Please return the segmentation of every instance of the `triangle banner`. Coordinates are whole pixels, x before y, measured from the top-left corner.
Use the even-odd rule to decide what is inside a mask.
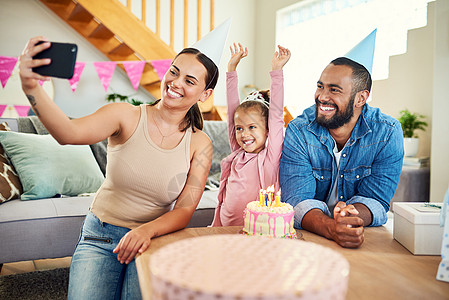
[[[116,66],[116,62],[111,61],[108,61],[104,62],[95,62],[93,63],[101,82],[103,86],[106,92],[108,88],[114,72]]]
[[[126,62],[122,62],[130,80],[132,85],[136,91],[138,88],[143,71],[145,65],[145,61],[132,61]]]
[[[6,104],[2,104],[1,106],[0,104],[0,116],[2,116],[7,106]]]
[[[172,61],[171,59],[165,59],[161,60],[152,60],[151,63],[157,74],[160,80],[161,82],[163,78],[168,69],[170,68]]]
[[[7,82],[10,77],[18,59],[17,57],[14,57],[0,56],[0,80],[3,88],[5,88]]]
[[[73,78],[67,80],[69,81],[72,91],[73,92],[76,90],[78,83],[80,79],[81,74],[85,66],[85,62],[76,62],[75,65]]]
[[[19,116],[19,117],[23,117],[27,116],[30,109],[30,106],[28,105],[14,105],[14,107],[17,112]]]

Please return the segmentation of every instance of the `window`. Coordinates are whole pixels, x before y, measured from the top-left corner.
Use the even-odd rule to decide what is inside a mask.
[[[297,108],[296,113],[301,113],[303,109],[313,104],[313,97],[316,87],[316,83],[322,71],[329,62],[336,57],[343,56],[377,27],[376,45],[372,73],[373,80],[379,80],[388,78],[389,62],[389,56],[405,53],[407,45],[407,33],[409,29],[427,26],[427,3],[433,0],[306,0],[277,11],[276,38],[276,43],[288,48],[293,52],[289,63],[284,67],[285,89],[285,104]]]

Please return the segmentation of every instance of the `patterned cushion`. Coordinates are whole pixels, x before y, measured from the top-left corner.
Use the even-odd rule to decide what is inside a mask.
[[[19,198],[22,192],[22,186],[18,176],[13,166],[9,161],[5,153],[3,148],[0,143],[0,203],[6,202],[6,201]],[[0,131],[10,131],[9,125],[5,122],[0,124]]]
[[[45,135],[15,132],[10,132],[0,131],[0,141],[6,153],[15,167],[23,187],[23,192],[20,197],[21,200],[30,200],[48,198],[53,197],[58,194],[60,195],[75,196],[84,193],[95,193],[104,181],[104,177],[88,145],[61,145],[50,135]]]

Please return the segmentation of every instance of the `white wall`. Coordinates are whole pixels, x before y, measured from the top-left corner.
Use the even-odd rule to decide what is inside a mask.
[[[416,133],[419,137],[419,149],[418,156],[429,156],[430,152],[432,129],[432,114],[433,76],[434,44],[433,44],[435,28],[434,23],[434,10],[431,5],[428,10],[428,25],[424,27],[408,31],[407,52],[403,54],[390,57],[389,71],[389,75],[388,79],[374,81],[372,90],[373,100],[370,105],[378,107],[385,113],[398,119],[400,110],[408,109],[412,112],[424,115],[429,125],[425,131],[418,130]]]
[[[63,111],[71,117],[80,117],[91,113],[107,103],[105,99],[107,93],[115,92],[126,95],[138,94],[134,98],[144,102],[150,102],[154,99],[143,89],[140,88],[135,92],[126,74],[117,66],[109,88],[106,93],[91,62],[98,61],[105,61],[109,60],[73,29],[37,0],[1,0],[0,25],[2,29],[0,33],[0,55],[18,57],[22,51],[28,39],[34,36],[42,35],[53,41],[77,43],[78,47],[78,53],[77,60],[87,62],[77,88],[73,94],[67,79],[54,79],[54,100]],[[22,96],[22,90],[17,91]]]
[[[276,47],[276,11],[289,5],[302,1],[294,0],[279,0],[275,1],[271,0],[257,0],[256,7],[256,13],[255,48],[257,49],[254,68],[255,80],[254,82],[259,89],[268,89],[270,86],[270,82],[269,71],[271,71],[271,60]]]
[[[43,35],[54,41],[77,43],[79,49],[77,60],[87,62],[76,91],[72,93],[68,81],[61,79],[54,79],[55,93],[55,101],[65,113],[72,117],[80,117],[93,112],[106,103],[105,98],[108,93],[115,92],[126,95],[133,95],[137,93],[136,99],[146,102],[154,100],[142,87],[136,93],[131,85],[127,76],[121,69],[117,68],[111,81],[110,88],[105,92],[91,62],[96,61],[105,61],[109,60],[73,29],[37,0],[1,0],[0,23],[3,29],[0,33],[0,55],[9,56],[19,56],[29,38],[38,35]],[[255,0],[215,0],[215,26],[219,25],[229,17],[233,18],[231,28],[219,68],[220,74],[218,83],[214,93],[214,105],[226,105],[225,88],[225,74],[227,70],[227,63],[230,57],[229,46],[234,42],[241,42],[248,46],[250,54],[240,65],[238,69],[240,82],[240,87],[254,82],[255,40]],[[190,26],[189,39],[189,45],[196,41],[196,26]],[[204,18],[210,18],[206,13],[208,10],[207,1],[203,1]],[[202,35],[207,34],[208,28],[203,21]],[[182,45],[178,38],[174,47],[181,49]],[[177,9],[182,11],[183,7],[177,2]],[[163,36],[166,29],[161,28]],[[194,6],[190,11],[196,11]],[[149,3],[147,8],[152,9]],[[177,15],[183,14],[178,11]]]
[[[214,92],[214,104],[223,106],[226,105],[226,90],[225,81],[227,69],[227,64],[230,58],[230,52],[229,47],[234,42],[239,42],[248,47],[249,54],[246,58],[242,60],[237,69],[239,77],[239,85],[240,91],[244,85],[254,83],[255,71],[255,62],[257,57],[255,32],[257,27],[254,21],[256,17],[256,10],[254,9],[259,2],[255,0],[215,0],[215,24],[217,26],[230,17],[232,17],[232,22],[225,49],[224,49],[219,68],[220,75],[217,86]]]
[[[449,1],[445,0],[438,0],[433,7],[435,16],[434,21],[435,30],[433,43],[434,47],[433,76],[434,80],[433,85],[432,139],[431,150],[431,186],[430,201],[442,202],[445,192],[449,186],[449,121],[448,117],[449,107],[449,98],[447,89],[449,81]]]

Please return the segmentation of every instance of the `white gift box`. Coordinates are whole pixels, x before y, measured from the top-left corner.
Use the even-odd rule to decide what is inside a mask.
[[[393,234],[394,238],[411,252],[416,255],[441,255],[441,249],[443,233],[443,227],[440,227],[440,212],[443,203],[415,202],[393,202],[394,218]]]

